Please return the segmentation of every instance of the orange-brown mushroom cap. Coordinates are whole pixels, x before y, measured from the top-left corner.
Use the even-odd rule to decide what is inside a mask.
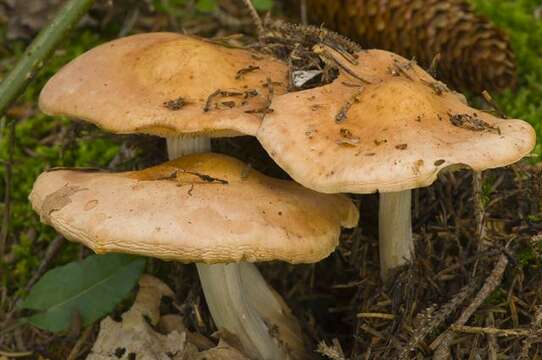
[[[322,194],[306,189],[291,181],[273,179],[248,168],[244,163],[224,155],[207,153],[190,155],[141,171],[117,173],[56,170],[41,174],[36,181],[30,197],[33,207],[40,215],[43,222],[51,225],[68,239],[82,243],[99,253],[112,252],[125,252],[184,262],[222,263],[242,261],[261,261],[280,260],[292,263],[306,263],[315,262],[329,255],[337,245],[341,226],[354,227],[358,221],[358,210],[346,196]]]
[[[49,80],[40,96],[40,109],[51,115],[63,115],[83,119],[114,133],[144,133],[161,136],[175,136],[183,134],[204,134],[208,136],[223,136],[245,134],[254,135],[261,121],[261,115],[256,112],[268,102],[268,78],[272,83],[275,94],[284,93],[287,85],[287,70],[284,64],[267,56],[259,55],[250,51],[230,48],[197,38],[173,33],[149,33],[126,37],[103,44],[83,54],[68,64]],[[219,91],[226,91],[230,94],[218,94],[210,96]]]
[[[344,73],[330,85],[275,97],[273,103],[274,113],[267,114],[256,136],[274,160],[298,182],[307,187],[324,193],[351,192],[355,193],[394,192],[430,185],[442,169],[455,165],[468,166],[476,171],[503,166],[516,162],[530,152],[535,144],[535,131],[529,124],[520,120],[505,120],[467,106],[459,96],[434,79],[418,66],[399,56],[385,51],[371,50],[359,53],[358,65],[346,64],[363,82]]]

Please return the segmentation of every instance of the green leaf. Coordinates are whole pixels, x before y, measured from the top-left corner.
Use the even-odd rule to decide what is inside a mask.
[[[217,5],[217,1],[215,0],[198,0],[196,4],[198,11],[203,12],[209,12],[213,11],[216,7]]]
[[[54,332],[67,331],[74,316],[79,315],[83,325],[89,325],[112,311],[116,305],[126,297],[136,284],[144,268],[146,259],[124,254],[109,254],[107,255],[91,255],[81,262],[73,262],[61,267],[56,268],[46,273],[36,284],[21,305],[21,308],[35,310],[39,312],[27,318],[30,323],[39,328]]]
[[[253,4],[256,9],[260,11],[266,11],[270,10],[273,6],[273,0],[253,0]]]

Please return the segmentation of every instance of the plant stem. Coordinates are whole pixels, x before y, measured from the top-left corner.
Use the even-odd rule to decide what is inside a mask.
[[[93,4],[95,0],[68,0],[50,24],[40,32],[29,47],[28,47],[15,67],[7,76],[0,85],[0,115],[2,115],[11,104],[22,93],[26,87],[32,80],[58,45],[72,29]]]
[[[379,245],[381,276],[385,281],[390,274],[390,271],[408,262],[412,259],[414,248],[412,236],[411,219],[411,189],[399,192],[381,193],[379,203]]]
[[[15,122],[11,121],[8,125],[6,141],[7,155],[7,159],[3,161],[5,170],[4,175],[5,188],[3,205],[4,204],[2,224],[0,231],[0,263],[2,263],[7,247],[7,242],[9,234],[11,215],[11,200],[13,173],[13,160],[15,148]],[[5,121],[4,117],[1,121]]]

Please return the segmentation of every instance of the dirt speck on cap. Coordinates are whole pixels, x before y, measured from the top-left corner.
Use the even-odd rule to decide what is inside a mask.
[[[56,211],[60,210],[66,206],[71,203],[71,196],[78,192],[82,191],[87,189],[76,186],[64,186],[58,190],[46,196],[43,202],[41,213],[44,220],[48,221],[50,214]]]

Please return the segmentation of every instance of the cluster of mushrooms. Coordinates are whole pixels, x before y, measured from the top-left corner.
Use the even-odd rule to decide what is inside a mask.
[[[80,242],[98,253],[122,252],[196,264],[206,300],[216,326],[238,337],[247,355],[255,359],[302,359],[310,357],[298,322],[280,296],[268,286],[253,262],[278,260],[293,263],[315,263],[328,256],[336,248],[342,228],[357,227],[359,211],[344,193],[380,193],[380,258],[383,277],[413,258],[413,243],[411,229],[411,189],[430,185],[442,170],[464,166],[478,171],[513,164],[531,151],[535,143],[534,129],[522,120],[505,120],[468,106],[462,98],[413,63],[393,53],[377,50],[358,51],[356,62],[339,64],[344,69],[331,84],[288,93],[288,65],[274,58],[250,50],[227,47],[198,38],[172,33],[153,33],[130,36],[98,46],[69,63],[48,82],[40,96],[40,109],[51,115],[62,115],[83,119],[115,134],[150,134],[166,138],[170,161],[144,170],[118,173],[58,169],[39,175],[29,199],[43,221],[72,241]],[[210,138],[254,135],[277,164],[296,182],[269,178],[237,159],[211,152]]]

